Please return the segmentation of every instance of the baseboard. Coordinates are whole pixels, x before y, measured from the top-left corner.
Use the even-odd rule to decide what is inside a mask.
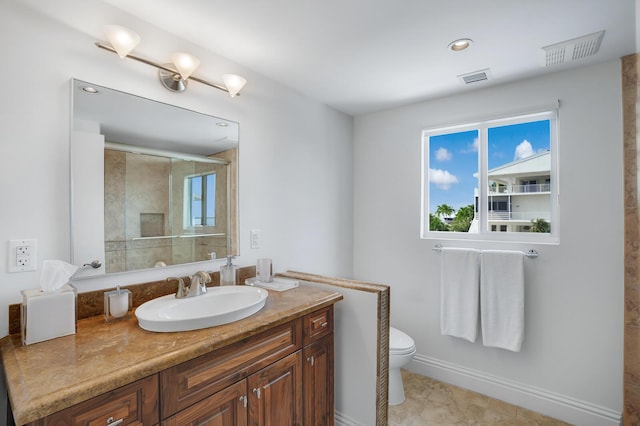
[[[622,413],[616,411],[542,389],[515,382],[440,360],[417,354],[406,368],[410,371],[489,396],[569,423],[584,426],[617,426],[621,425]]]
[[[350,418],[346,415],[345,414],[338,411],[334,411],[334,421],[335,425],[340,426],[365,426],[360,423],[359,423],[355,420]]]

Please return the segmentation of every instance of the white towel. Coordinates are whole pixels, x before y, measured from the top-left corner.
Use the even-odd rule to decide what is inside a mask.
[[[524,338],[524,271],[523,266],[524,253],[516,251],[484,250],[481,256],[481,266],[480,303],[482,336],[484,345],[519,352]]]
[[[463,338],[471,342],[476,341],[478,327],[479,293],[480,265],[480,251],[474,249],[442,248],[441,255],[441,334]]]

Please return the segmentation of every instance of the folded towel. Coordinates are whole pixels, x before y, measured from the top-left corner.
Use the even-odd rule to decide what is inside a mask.
[[[474,249],[442,248],[441,255],[441,334],[454,336],[474,342],[477,336],[478,324],[479,297],[480,251]]]
[[[524,273],[523,264],[524,254],[518,251],[482,250],[481,261],[480,307],[481,315],[481,326],[484,346],[496,347],[517,352],[520,351],[524,336]]]

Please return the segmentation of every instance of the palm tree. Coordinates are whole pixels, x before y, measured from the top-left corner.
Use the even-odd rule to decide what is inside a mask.
[[[539,218],[538,219],[532,220],[532,224],[530,228],[530,232],[546,233],[550,233],[551,228],[550,223],[543,219]]]
[[[455,213],[455,209],[450,206],[446,204],[441,204],[443,205],[440,205],[436,208],[435,215],[440,218],[440,217],[445,216],[450,216],[454,214]]]
[[[451,230],[458,232],[468,232],[474,217],[474,205],[468,205],[459,209],[451,225]]]
[[[432,231],[449,231],[449,226],[446,224],[442,222],[442,220],[432,214],[429,214],[429,230]]]

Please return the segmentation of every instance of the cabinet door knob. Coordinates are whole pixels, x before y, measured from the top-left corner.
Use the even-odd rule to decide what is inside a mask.
[[[307,358],[307,362],[308,362],[312,365],[310,366],[314,366],[314,356],[311,356]]]
[[[122,419],[115,420],[112,416],[108,418],[106,422],[106,425],[111,426],[115,426],[120,424],[125,420],[121,418]]]
[[[254,394],[256,394],[257,398],[260,399],[261,395],[260,389],[258,388],[254,388],[253,391]]]
[[[247,396],[245,395],[241,396],[239,399],[243,404],[245,409],[247,406]]]

